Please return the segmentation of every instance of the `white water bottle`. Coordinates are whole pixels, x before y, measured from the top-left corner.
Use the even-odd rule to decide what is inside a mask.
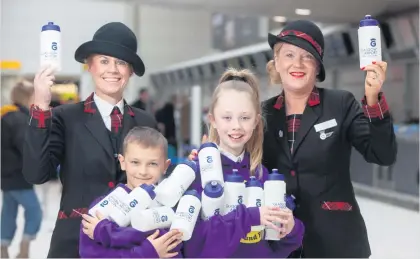
[[[154,191],[154,186],[152,185],[142,184],[142,185],[133,189],[123,201],[116,206],[111,212],[108,218],[113,221],[121,227],[127,227],[130,223],[130,213],[136,213],[140,211],[145,210],[152,202],[156,195]]]
[[[286,194],[286,185],[284,175],[279,173],[277,169],[273,169],[271,174],[269,174],[267,179],[264,184],[264,197],[266,206],[278,207],[283,209],[286,208],[286,202],[285,198]],[[279,233],[275,230],[271,228],[267,227],[265,233],[265,240],[280,240]],[[279,227],[281,224],[276,222],[272,222]]]
[[[145,232],[158,229],[165,229],[170,227],[173,221],[175,214],[174,210],[167,206],[160,206],[162,207],[151,208],[141,211],[138,213],[130,213],[131,223],[131,227],[132,227],[140,231]]]
[[[224,204],[223,208],[222,215],[225,215],[236,209],[237,206],[241,204],[245,201],[246,193],[246,187],[244,182],[244,178],[239,174],[237,169],[233,169],[231,174],[227,175],[226,178],[224,188]]]
[[[190,190],[185,192],[184,196],[180,199],[170,230],[176,229],[183,233],[182,240],[186,241],[190,239],[194,230],[200,211],[201,207],[200,197],[199,193],[195,190]]]
[[[60,27],[52,22],[48,22],[48,24],[42,26],[40,37],[40,65],[43,66],[50,65],[56,71],[61,71],[61,31]]]
[[[255,176],[251,176],[249,180],[249,181],[246,182],[246,207],[259,207],[264,206],[264,192],[262,183],[257,179],[256,180]],[[258,226],[252,226],[251,231],[260,231],[264,230],[264,226],[260,225]]]
[[[88,211],[89,214],[96,217],[96,211],[99,211],[105,218],[109,219],[109,216],[111,213],[115,208],[116,204],[118,204],[125,200],[128,196],[128,194],[126,190],[123,186],[123,184],[118,184],[116,188],[112,191],[100,201]]]
[[[205,143],[201,145],[198,154],[198,158],[200,170],[202,188],[206,187],[206,184],[212,181],[216,181],[224,187],[223,168],[222,170],[221,156],[220,152],[216,144],[209,142],[210,143]]]
[[[359,24],[358,35],[359,52],[360,68],[367,66],[372,64],[372,61],[382,61],[381,35],[381,31],[379,26],[379,22],[371,17],[371,15],[366,15],[363,20],[361,20]]]
[[[216,181],[211,181],[213,182],[208,183],[203,190],[201,204],[202,202],[201,217],[203,220],[207,220],[212,217],[212,216],[221,214],[222,208],[223,210],[224,200],[224,191],[222,186]]]
[[[156,201],[161,204],[165,206],[174,207],[179,200],[195,179],[197,171],[197,166],[194,162],[186,161],[177,165],[174,169],[170,176],[159,184],[155,189],[156,195]]]

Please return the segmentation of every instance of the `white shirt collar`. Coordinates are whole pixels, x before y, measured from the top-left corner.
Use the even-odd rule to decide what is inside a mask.
[[[221,153],[222,154],[231,160],[235,162],[239,162],[243,161],[244,156],[245,152],[244,150],[239,156],[236,156],[229,152],[225,151],[220,148],[220,147],[219,145],[219,149]]]
[[[114,105],[113,105],[102,99],[95,93],[94,94],[93,98],[98,109],[102,117],[105,117],[110,116],[111,113],[114,107]],[[124,102],[122,98],[115,106],[116,106],[120,109],[122,115],[123,113],[124,115]]]

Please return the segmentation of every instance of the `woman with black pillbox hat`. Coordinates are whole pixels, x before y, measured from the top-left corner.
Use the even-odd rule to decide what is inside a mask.
[[[381,90],[386,78],[387,63],[382,61],[375,62],[361,69],[367,72],[364,85],[365,93],[361,106],[351,93],[343,90],[324,89],[316,87],[316,81],[323,82],[326,76],[323,63],[324,45],[324,37],[318,26],[309,21],[299,20],[287,24],[279,35],[268,34],[268,42],[274,53],[274,58],[266,66],[273,84],[282,84],[283,90],[281,94],[263,102],[265,117],[267,123],[264,138],[263,165],[270,170],[276,168],[285,174],[288,195],[295,195],[297,207],[294,212],[295,216],[303,221],[306,231],[302,248],[290,257],[324,258],[329,257],[368,258],[371,253],[365,224],[355,197],[350,176],[350,159],[352,147],[356,148],[368,162],[383,165],[390,165],[395,162],[397,150],[394,132],[385,96]]]
[[[146,126],[156,128],[156,122],[152,116],[141,110],[129,106],[123,98],[123,92],[129,80],[132,75],[143,76],[145,69],[142,59],[137,55],[137,40],[135,34],[124,24],[117,22],[113,22],[104,25],[95,33],[92,40],[81,45],[75,52],[75,58],[78,62],[87,64],[95,86],[95,91],[84,101],[78,103],[63,105],[50,109],[51,95],[50,89],[54,81],[54,70],[50,67],[43,67],[36,75],[34,81],[34,104],[30,110],[29,126],[26,135],[24,146],[23,173],[27,181],[34,184],[42,184],[51,179],[56,173],[56,168],[60,164],[60,178],[63,188],[57,220],[51,241],[48,257],[53,258],[61,257],[74,258],[80,257],[78,248],[81,214],[85,214],[89,205],[95,198],[108,192],[117,184],[126,180],[125,174],[120,168],[117,157],[125,135],[135,126]]]

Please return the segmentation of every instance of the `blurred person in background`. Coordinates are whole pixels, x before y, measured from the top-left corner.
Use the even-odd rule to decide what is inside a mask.
[[[12,105],[1,106],[1,187],[2,193],[1,232],[1,258],[9,258],[8,249],[15,235],[17,224],[18,207],[22,206],[24,210],[24,216],[25,220],[22,240],[20,244],[20,251],[17,258],[28,258],[31,241],[35,238],[40,228],[42,217],[42,213],[40,204],[32,184],[28,183],[24,178],[22,171],[23,162],[22,153],[29,115],[29,108],[33,101],[33,97],[34,89],[31,83],[23,81],[19,83],[12,89],[11,94]]]
[[[51,67],[43,68],[37,73],[34,82],[35,91],[34,98],[34,104],[30,110],[30,118],[24,146],[24,165],[23,172],[27,181],[36,184],[42,184],[50,180],[57,172],[57,168],[60,164],[60,178],[63,188],[56,224],[52,235],[48,258],[79,258],[79,233],[81,221],[81,215],[87,213],[88,207],[97,197],[105,194],[114,188],[118,183],[126,183],[126,176],[119,163],[117,154],[121,152],[122,142],[126,134],[135,126],[143,126],[156,128],[156,122],[152,116],[139,109],[129,106],[123,98],[123,93],[132,75],[143,76],[145,71],[145,67],[142,60],[137,54],[138,41],[135,35],[125,24],[118,22],[112,22],[103,26],[94,34],[93,39],[79,46],[75,53],[76,61],[87,64],[95,86],[94,92],[84,101],[73,104],[64,104],[52,109],[50,107],[51,87],[54,83],[54,71]]]
[[[134,102],[131,106],[140,109],[150,112],[150,106],[149,108],[150,100],[150,95],[148,89],[144,88],[142,88],[141,90],[140,88],[138,100]]]

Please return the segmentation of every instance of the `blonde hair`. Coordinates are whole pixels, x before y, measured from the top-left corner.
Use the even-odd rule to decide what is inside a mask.
[[[11,91],[11,100],[14,104],[18,104],[24,106],[28,106],[31,98],[34,93],[34,88],[32,83],[28,81],[24,80],[22,80],[15,85]]]
[[[280,74],[277,72],[274,59],[268,62],[266,66],[266,70],[268,74],[270,80],[270,84],[275,85],[281,84],[282,82]],[[274,45],[273,50],[274,54],[274,58],[276,57],[280,49],[283,44],[281,43],[279,43]]]
[[[256,78],[251,71],[246,69],[240,70],[229,68],[224,72],[219,80],[219,84],[218,85],[213,93],[210,107],[209,114],[214,114],[214,109],[217,103],[217,101],[222,91],[230,89],[242,92],[246,92],[250,94],[255,111],[259,115],[256,127],[253,132],[251,137],[245,145],[245,151],[250,154],[250,172],[251,176],[256,175],[257,170],[261,179],[262,174],[261,162],[262,158],[262,152],[263,132],[264,126],[261,120],[262,108],[261,110],[260,99],[259,85]],[[220,139],[216,129],[210,124],[209,127],[209,134],[208,141],[219,144]]]

